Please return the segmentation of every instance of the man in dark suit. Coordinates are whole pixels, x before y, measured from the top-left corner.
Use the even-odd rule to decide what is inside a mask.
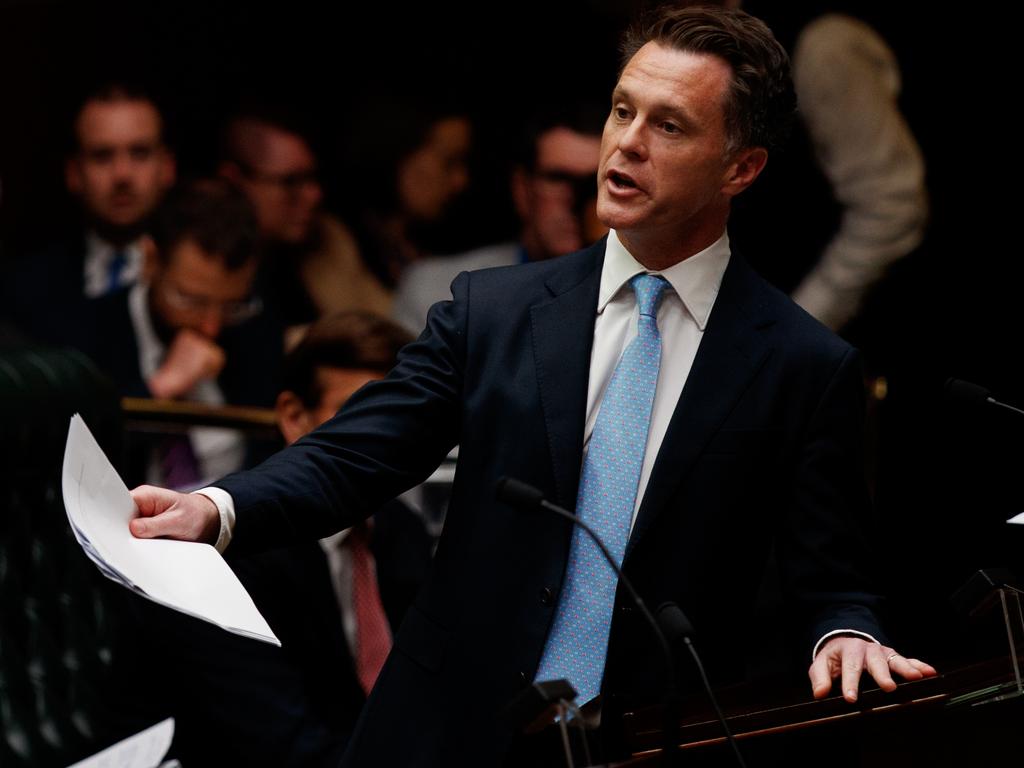
[[[424,331],[385,380],[359,392],[335,419],[257,469],[188,496],[146,487],[133,492],[142,515],[130,524],[135,535],[217,541],[218,546],[264,547],[283,536],[318,535],[345,525],[425,476],[455,442],[460,446],[458,473],[432,574],[407,617],[346,754],[350,765],[491,765],[507,754],[514,732],[498,716],[504,704],[535,677],[569,677],[585,705],[598,689],[607,756],[622,754],[620,713],[662,695],[665,671],[646,628],[584,538],[556,516],[525,516],[493,499],[499,476],[517,476],[601,527],[646,603],[677,602],[699,628],[716,679],[734,677],[759,629],[749,621],[754,592],[773,542],[790,605],[804,630],[814,695],[824,696],[841,675],[844,696],[853,701],[863,669],[885,689],[894,688],[893,674],[915,679],[935,671],[884,646],[873,609],[878,601],[865,570],[867,497],[860,462],[861,381],[857,353],[757,277],[729,247],[725,229],[732,198],[756,180],[794,107],[785,53],[763,24],[741,12],[698,8],[664,11],[631,31],[602,142],[597,213],[612,232],[588,250],[548,262],[463,274],[452,285],[453,300],[433,307]]]
[[[255,217],[245,197],[223,180],[208,180],[193,183],[170,196],[156,215],[141,282],[92,301],[89,312],[95,323],[82,347],[113,380],[123,396],[193,401],[214,405],[226,404],[272,406],[282,345],[280,328],[272,317],[267,317],[252,290],[260,255]],[[185,441],[179,439],[156,452],[166,454],[158,462],[135,451],[133,460],[146,459],[145,476],[162,476],[162,483],[184,488],[244,465],[246,446],[238,433],[229,429],[193,428]]]
[[[1,284],[3,311],[27,336],[44,343],[74,343],[83,339],[83,319],[89,318],[87,301],[135,283],[143,272],[143,238],[150,218],[175,179],[175,160],[164,139],[164,120],[154,100],[143,91],[128,84],[108,83],[89,92],[76,110],[72,126],[73,148],[65,164],[65,186],[79,205],[82,220],[63,227],[56,225],[57,239],[42,243],[13,261]]]

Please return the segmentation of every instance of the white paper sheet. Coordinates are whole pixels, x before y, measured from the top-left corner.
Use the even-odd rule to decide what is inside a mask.
[[[67,768],[157,768],[170,746],[174,731],[174,718],[169,718],[157,724],[119,742],[90,757],[75,763]]]
[[[63,493],[66,511],[74,533],[86,553],[105,576],[158,603],[212,623],[229,631],[280,646],[280,642],[256,607],[248,593],[217,551],[210,545],[159,539],[137,539],[130,532],[128,522],[139,514],[127,488],[96,442],[81,417],[77,414],[71,418],[63,465]]]

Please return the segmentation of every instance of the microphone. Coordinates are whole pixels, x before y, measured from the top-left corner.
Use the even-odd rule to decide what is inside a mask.
[[[627,592],[635,607],[648,623],[657,638],[664,658],[668,683],[664,710],[665,720],[663,727],[663,757],[666,765],[675,766],[678,762],[678,719],[675,715],[672,704],[676,699],[677,683],[673,656],[668,642],[661,628],[601,539],[581,518],[569,511],[546,500],[542,492],[538,489],[514,478],[503,476],[496,483],[496,499],[525,512],[534,513],[544,509],[568,520],[585,531],[597,546]]]
[[[985,403],[995,405],[1024,416],[1024,410],[1018,408],[995,399],[989,390],[979,385],[956,378],[948,378],[945,384],[945,392],[950,398],[978,404]]]
[[[735,739],[721,710],[708,680],[702,663],[692,640],[696,633],[692,624],[680,607],[675,602],[665,602],[658,607],[658,620],[666,636],[674,643],[683,642],[688,648],[698,670],[705,690],[713,706],[715,712],[738,763],[741,768],[747,767]]]

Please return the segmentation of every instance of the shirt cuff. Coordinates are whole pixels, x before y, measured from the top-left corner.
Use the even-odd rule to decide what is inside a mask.
[[[823,644],[831,638],[838,635],[853,636],[861,638],[880,645],[879,641],[869,634],[861,631],[850,629],[837,629],[827,633],[821,637],[815,645],[812,654],[812,664]]]
[[[236,518],[233,500],[230,494],[224,490],[216,487],[206,487],[193,492],[206,497],[212,501],[217,508],[220,519],[220,530],[214,546],[217,551],[222,554],[230,543]]]

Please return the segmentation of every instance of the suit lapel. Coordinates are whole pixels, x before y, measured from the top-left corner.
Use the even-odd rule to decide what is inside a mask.
[[[764,288],[759,279],[738,255],[734,254],[727,269],[694,363],[674,412],[651,474],[625,554],[626,560],[659,512],[664,509],[680,484],[686,481],[694,463],[735,405],[772,350],[763,330],[774,322],[763,303]]]
[[[604,238],[585,251],[572,268],[556,273],[545,283],[552,298],[531,307],[533,346],[538,385],[547,433],[547,441],[555,483],[555,502],[569,509],[574,508],[580,470],[591,352],[593,343],[593,332],[605,242]]]

